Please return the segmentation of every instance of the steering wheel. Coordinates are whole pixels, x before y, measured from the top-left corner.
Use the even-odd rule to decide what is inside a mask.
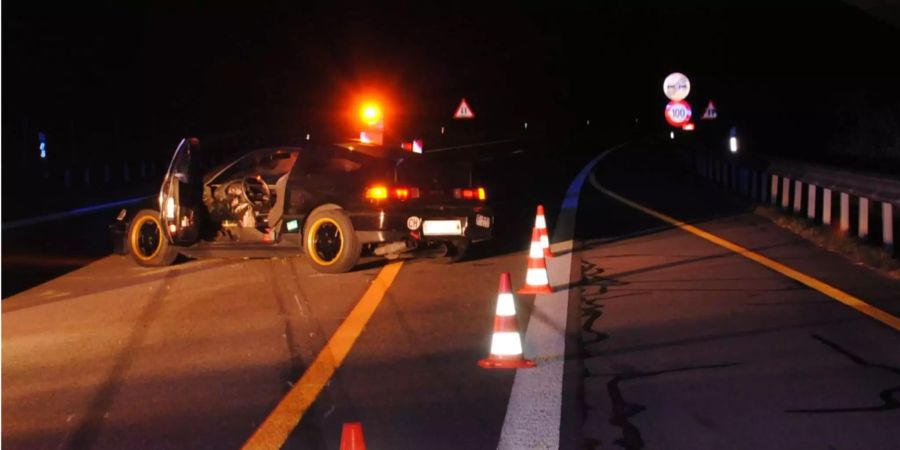
[[[264,180],[260,177],[247,176],[242,180],[242,195],[245,201],[253,205],[255,209],[259,209],[268,204],[271,198],[271,193],[270,189]]]

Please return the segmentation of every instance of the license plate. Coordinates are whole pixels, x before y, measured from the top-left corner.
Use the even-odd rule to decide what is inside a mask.
[[[458,236],[462,235],[462,226],[460,220],[424,220],[422,227],[422,231],[424,235],[435,236]]]
[[[490,228],[491,223],[491,219],[489,216],[485,216],[480,214],[476,214],[476,225],[485,228]]]

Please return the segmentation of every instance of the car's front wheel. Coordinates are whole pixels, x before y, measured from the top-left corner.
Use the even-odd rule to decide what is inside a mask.
[[[304,228],[303,240],[304,248],[309,264],[317,271],[325,273],[342,273],[351,270],[358,262],[361,252],[361,245],[351,221],[342,208],[314,211],[307,219]]]
[[[171,246],[165,237],[162,225],[157,211],[146,209],[138,212],[131,222],[127,235],[129,252],[134,260],[140,265],[150,267],[166,266],[172,264],[178,255],[177,250]]]

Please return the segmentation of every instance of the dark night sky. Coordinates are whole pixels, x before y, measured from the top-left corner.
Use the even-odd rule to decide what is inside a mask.
[[[173,142],[180,134],[212,134],[238,130],[303,132],[345,125],[353,101],[365,92],[377,92],[389,99],[389,123],[402,132],[413,133],[445,123],[461,96],[469,98],[481,124],[498,132],[523,120],[555,126],[586,120],[618,128],[638,117],[647,125],[663,129],[661,83],[666,74],[677,69],[690,75],[695,115],[709,97],[716,100],[723,118],[751,129],[760,141],[775,152],[804,153],[798,137],[839,119],[841,108],[872,109],[900,105],[896,82],[900,77],[895,60],[900,52],[899,30],[840,2],[823,1],[815,8],[722,7],[694,6],[680,9],[624,1],[547,4],[410,3],[391,6],[364,4],[219,2],[141,3],[137,2],[79,3],[62,7],[50,2],[3,4],[3,168],[29,142],[22,130],[46,129],[62,155],[106,155],[122,143]]]

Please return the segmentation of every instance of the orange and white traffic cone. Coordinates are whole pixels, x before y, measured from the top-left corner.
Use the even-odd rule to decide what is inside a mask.
[[[526,286],[522,288],[517,292],[520,294],[545,294],[554,292],[550,286],[543,249],[540,242],[540,231],[535,227],[533,230],[526,275]]]
[[[363,437],[362,426],[360,422],[354,422],[350,423],[345,423],[343,426],[341,439],[340,450],[365,450],[366,448]]]
[[[553,257],[550,247],[547,227],[543,205],[538,205],[537,208],[535,223],[535,227],[540,231],[540,240],[545,259]]]
[[[514,298],[512,293],[510,277],[510,273],[504,272],[500,276],[499,290],[490,353],[489,357],[478,361],[479,366],[490,369],[501,368],[530,368],[535,367],[535,363],[524,358],[520,334],[518,328]]]

